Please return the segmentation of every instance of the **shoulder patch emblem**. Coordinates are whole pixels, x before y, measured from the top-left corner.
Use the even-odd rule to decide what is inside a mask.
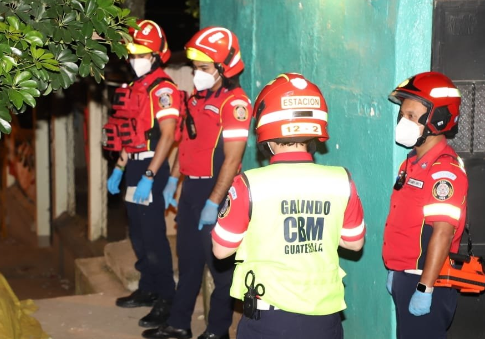
[[[244,121],[248,119],[248,115],[249,115],[247,107],[243,105],[238,105],[234,107],[233,113],[236,120],[240,121]]]
[[[218,215],[218,217],[222,219],[223,218],[227,216],[230,210],[231,205],[231,201],[229,195],[226,198],[226,199],[223,206],[220,211]]]
[[[440,201],[443,201],[448,199],[452,197],[454,192],[454,190],[453,186],[450,181],[446,180],[438,180],[434,185],[432,191],[434,198]]]
[[[159,103],[162,108],[168,108],[172,106],[173,99],[172,98],[172,94],[164,92],[166,93],[161,93],[161,95],[159,97]]]

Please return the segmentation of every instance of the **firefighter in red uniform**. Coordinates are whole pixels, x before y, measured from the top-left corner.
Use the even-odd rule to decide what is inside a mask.
[[[192,338],[190,326],[196,298],[200,290],[204,267],[207,263],[214,280],[215,288],[211,296],[210,309],[207,329],[197,338],[202,339],[229,338],[228,330],[232,322],[233,312],[233,301],[229,294],[234,265],[233,258],[219,261],[213,257],[210,233],[216,222],[219,205],[223,202],[232,181],[239,170],[246,143],[252,110],[249,100],[239,83],[239,76],[244,68],[237,37],[234,33],[223,27],[207,27],[196,33],[186,45],[187,58],[193,61],[195,93],[188,101],[189,112],[179,147],[177,160],[172,169],[172,176],[164,191],[166,206],[170,203],[174,204],[173,197],[180,172],[185,176],[179,201],[177,217],[177,248],[179,267],[179,280],[170,316],[166,325],[143,332],[145,338]]]
[[[446,330],[450,326],[456,308],[457,290],[450,288],[433,286],[449,252],[457,253],[465,224],[468,181],[462,162],[451,146],[447,144],[446,137],[454,135],[457,131],[461,99],[459,91],[449,78],[440,73],[434,72],[425,72],[407,79],[390,94],[389,99],[400,106],[400,110],[396,130],[396,142],[404,146],[413,148],[401,165],[391,197],[390,210],[384,230],[383,255],[384,264],[389,271],[388,275],[387,288],[392,295],[396,307],[397,325],[397,337],[401,339],[438,338],[446,338]]]
[[[299,74],[287,73],[279,76],[265,87],[259,95],[254,106],[258,147],[263,147],[272,154],[269,166],[246,171],[236,177],[220,212],[217,224],[212,232],[214,255],[219,258],[224,258],[236,252],[236,267],[230,294],[235,298],[244,300],[244,314],[238,326],[237,337],[241,339],[266,338],[275,339],[298,338],[313,338],[340,339],[344,337],[339,312],[345,308],[344,289],[337,251],[338,245],[357,252],[364,244],[365,227],[362,206],[354,184],[344,167],[315,165],[312,158],[317,138],[322,141],[328,140],[327,125],[327,109],[324,97],[318,88]]]
[[[166,234],[166,227],[164,213],[165,205],[162,192],[170,175],[170,171],[167,156],[173,143],[175,127],[179,115],[180,97],[177,87],[161,67],[171,56],[163,30],[154,22],[147,19],[137,22],[141,30],[129,30],[134,42],[127,44],[130,64],[136,76],[134,82],[129,86],[124,86],[116,90],[113,105],[115,112],[104,128],[105,140],[103,148],[121,152],[116,166],[108,180],[108,189],[111,194],[120,193],[119,186],[124,170],[127,189],[125,199],[129,220],[129,234],[137,260],[135,267],[141,274],[138,289],[130,295],[116,300],[116,305],[123,307],[153,306],[152,311],[138,322],[140,326],[152,327],[163,322],[168,315],[169,308],[175,292],[170,246]]]

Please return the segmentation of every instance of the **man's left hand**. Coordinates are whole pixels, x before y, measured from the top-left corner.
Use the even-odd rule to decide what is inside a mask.
[[[430,313],[430,309],[432,301],[432,292],[430,293],[424,293],[419,291],[415,291],[410,301],[409,308],[409,312],[412,314],[416,316],[421,316]]]
[[[208,199],[207,200],[203,209],[201,213],[201,215],[198,227],[199,231],[202,230],[203,226],[206,225],[211,225],[216,223],[218,210],[219,205],[215,203]]]
[[[153,184],[154,179],[150,179],[144,175],[143,175],[139,182],[138,183],[135,191],[133,197],[134,202],[139,203],[148,200]]]

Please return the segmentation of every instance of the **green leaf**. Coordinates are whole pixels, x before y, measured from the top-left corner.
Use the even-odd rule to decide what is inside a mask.
[[[23,98],[21,94],[16,90],[12,89],[8,89],[7,92],[10,100],[17,109],[20,109],[22,106],[23,102]]]
[[[112,17],[117,17],[120,11],[119,7],[112,5],[105,8],[105,11],[109,13]]]
[[[96,32],[100,35],[101,35],[106,32],[108,26],[107,25],[105,22],[97,20],[91,20],[92,23]]]
[[[5,134],[10,134],[11,132],[11,125],[6,121],[2,119],[0,119],[0,132],[4,133]]]
[[[68,44],[72,42],[72,35],[68,29],[62,29],[62,39],[64,43]]]
[[[72,0],[71,2],[73,9],[74,9],[80,12],[84,12],[84,8],[81,2],[77,0]]]
[[[127,51],[125,45],[118,43],[113,43],[111,46],[111,51],[115,53],[119,59],[123,58],[127,56]]]
[[[7,55],[2,55],[4,56],[0,57],[0,65],[5,72],[10,72],[14,66],[17,66],[15,59]]]
[[[36,88],[37,86],[37,81],[33,80],[27,80],[25,81],[19,82],[18,85],[22,88],[26,88],[24,87],[31,88]]]
[[[75,20],[76,18],[76,12],[72,11],[74,12],[71,12],[64,16],[63,21],[63,22],[65,25]]]
[[[61,67],[60,71],[61,77],[61,83],[63,88],[66,88],[70,86],[76,81],[77,73],[78,70],[77,65],[73,64],[72,63],[71,67]]]
[[[8,122],[10,122],[12,119],[9,111],[5,105],[5,103],[2,103],[2,105],[0,105],[0,119],[2,119]]]
[[[32,107],[35,107],[36,103],[36,101],[34,97],[29,93],[23,90],[20,90],[19,93],[20,93],[22,97],[24,102],[28,105]]]
[[[86,13],[86,16],[91,17],[96,9],[96,1],[94,0],[87,0],[85,15]]]
[[[17,17],[11,16],[6,17],[8,24],[14,28],[15,30],[19,30],[20,28],[20,21]]]
[[[43,39],[43,37],[41,33],[36,31],[30,31],[32,32],[28,32],[24,37],[24,39],[32,45],[35,45],[42,46],[44,42]]]
[[[31,79],[32,75],[31,72],[27,71],[23,71],[15,76],[13,81],[15,85],[19,84],[21,82]]]
[[[52,88],[51,84],[49,84],[45,90],[43,94],[45,96],[51,93],[53,89]]]
[[[90,39],[92,36],[94,27],[90,20],[87,22],[83,23],[82,33],[85,38],[86,39]]]
[[[80,65],[79,68],[79,73],[81,77],[85,77],[89,75],[90,73],[90,69],[91,59],[89,55],[86,55],[82,60]]]
[[[40,92],[39,89],[35,88],[23,87],[22,90],[23,91],[28,93],[34,97],[38,97],[40,96]]]
[[[96,82],[99,84],[104,77],[102,70],[98,68],[94,65],[93,66],[91,70]]]
[[[104,66],[109,60],[109,58],[107,54],[103,52],[97,50],[93,50],[90,55],[91,55],[92,60],[96,65],[97,66],[101,68],[104,68]]]

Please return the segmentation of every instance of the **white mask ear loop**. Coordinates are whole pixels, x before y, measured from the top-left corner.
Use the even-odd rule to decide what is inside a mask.
[[[275,154],[272,148],[271,147],[269,142],[267,142],[267,145],[269,149],[273,156]]]

